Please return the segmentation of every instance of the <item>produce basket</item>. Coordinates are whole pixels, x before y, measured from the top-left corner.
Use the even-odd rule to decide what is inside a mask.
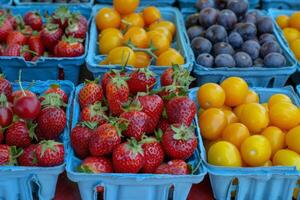
[[[1,174],[0,182],[1,190],[0,195],[0,199],[11,200],[15,200],[19,199],[24,200],[32,200],[33,198],[32,193],[37,191],[38,199],[49,200],[53,199],[55,195],[56,184],[59,175],[63,172],[65,168],[65,164],[61,164],[63,165],[52,167],[33,167],[11,166],[0,166],[0,176]],[[69,125],[70,117],[70,113],[73,97],[74,85],[69,81],[36,81],[33,87],[32,84],[33,83],[25,82],[21,84],[26,88],[32,86],[30,90],[35,93],[40,94],[44,92],[50,85],[57,82],[66,93],[69,97],[69,102],[67,108],[67,124],[63,132],[60,137],[60,141],[64,141],[66,137],[69,133],[70,123]],[[20,89],[18,83],[12,83],[13,90]],[[67,146],[64,147],[67,149]]]
[[[196,2],[196,0],[179,0],[178,3],[179,1],[179,5],[181,9],[184,8],[193,8]],[[248,0],[249,4],[249,8],[255,8],[259,7],[260,1],[261,0]]]
[[[296,10],[300,9],[300,2],[297,0],[262,0],[262,8],[266,10],[270,8],[287,9]]]
[[[12,4],[12,0],[1,0],[0,3],[0,5],[11,5]]]
[[[152,200],[161,199],[168,200],[170,188],[173,184],[174,188],[172,196],[174,200],[182,200],[186,199],[192,185],[201,181],[202,181],[205,175],[205,170],[201,164],[195,174],[191,175],[174,175],[152,174],[126,174],[116,173],[90,174],[78,173],[76,169],[82,161],[76,157],[73,150],[69,144],[67,156],[67,166],[66,168],[69,179],[78,183],[79,188],[82,199],[89,200],[97,199],[96,186],[104,186],[104,199],[116,200],[119,199],[139,199]],[[78,94],[83,85],[78,85],[76,89],[75,97],[73,107],[73,114],[72,125],[74,128],[80,117],[80,107],[78,101]],[[203,151],[198,148],[194,154],[189,160],[189,164],[196,166],[200,161],[200,155]],[[199,132],[198,127],[196,132]]]
[[[92,6],[94,2],[94,0],[90,0],[83,2],[74,3],[68,2],[68,3],[52,2],[29,2],[25,0],[14,0],[14,3],[18,6],[31,5],[29,6],[34,5],[46,5],[50,6],[55,5],[80,5],[78,4],[83,5],[85,5],[91,7],[92,7]]]
[[[155,6],[170,6],[174,4],[175,2],[175,0],[163,0],[157,1],[145,0],[141,0],[140,3],[140,5],[144,5],[144,6],[148,5]],[[113,0],[96,0],[97,3],[104,4],[112,4],[113,2]]]
[[[59,58],[55,57],[40,57],[36,62],[32,62],[26,61],[21,57],[0,56],[0,67],[2,71],[5,75],[8,80],[13,81],[18,80],[18,73],[21,68],[22,70],[22,78],[24,81],[41,80],[57,80],[59,76],[60,71],[63,71],[65,80],[69,80],[76,84],[78,81],[80,69],[80,66],[85,63],[85,58],[87,54],[88,46],[88,41],[89,37],[88,32],[85,41],[85,52],[82,56],[76,57],[63,57]],[[23,16],[26,12],[36,10],[42,13],[49,12],[49,15],[60,6],[58,5],[42,5],[32,5],[30,6],[25,6],[11,7],[9,6],[3,7],[11,10],[13,14],[18,14]],[[87,6],[75,5],[77,6],[68,6],[69,9],[74,12],[78,11],[82,13],[89,21],[90,17],[91,9]]]
[[[182,17],[178,9],[169,7],[159,7],[162,17],[163,18],[170,21],[174,23],[176,27],[176,31],[175,42],[173,42],[172,47],[178,50],[182,54],[185,59],[185,63],[183,67],[191,71],[193,63],[192,60],[193,53],[190,48],[189,41],[185,30],[181,28],[184,24]],[[89,43],[89,49],[88,54],[86,60],[88,69],[93,73],[94,77],[98,76],[113,68],[120,68],[119,66],[115,66],[111,65],[110,66],[104,65],[99,65],[99,63],[105,59],[105,55],[100,55],[98,51],[98,32],[93,17],[91,24],[90,35],[91,35]],[[149,68],[152,71],[157,75],[160,75],[167,67],[150,65]],[[95,16],[99,9],[108,6],[102,5],[97,5],[93,7],[93,16]],[[142,8],[137,9],[141,10]]]
[[[252,168],[246,167],[232,168],[216,166],[208,164],[205,157],[203,157],[207,171],[208,169],[209,176],[215,199],[231,199],[232,194],[236,194],[234,199],[262,199],[266,200],[283,199],[292,199],[294,189],[300,186],[296,183],[300,177],[300,173],[296,169],[296,167],[284,167],[280,166],[268,167],[258,167]],[[281,93],[289,96],[295,105],[299,106],[300,102],[297,95],[294,91],[292,87],[278,88],[259,88],[252,88],[259,96],[261,102],[265,102],[274,94]],[[196,96],[197,94],[198,88],[193,88],[191,91],[191,95]],[[202,151],[205,151],[204,146],[201,147]]]
[[[283,55],[284,55],[287,61],[287,66],[276,68],[253,67],[249,68],[228,68],[224,67],[218,68],[206,68],[200,65],[195,62],[195,57],[193,57],[194,61],[194,68],[193,72],[196,79],[196,84],[199,86],[205,83],[209,82],[213,82],[220,83],[225,79],[232,76],[237,76],[245,79],[248,84],[253,87],[283,87],[288,79],[297,69],[297,65],[292,53],[290,49],[285,48],[282,44],[278,31],[274,27],[274,32],[275,36],[281,47],[283,51]],[[195,13],[195,9],[189,9],[183,9],[182,12],[185,17],[191,14]]]

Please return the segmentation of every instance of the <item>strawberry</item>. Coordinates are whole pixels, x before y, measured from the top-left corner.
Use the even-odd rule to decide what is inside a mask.
[[[18,159],[18,164],[21,166],[38,166],[36,154],[36,150],[38,145],[36,144],[31,144],[30,146],[26,147],[21,155]]]
[[[86,18],[86,17],[81,14],[77,12],[73,13],[72,14],[72,18],[70,19],[72,19],[79,22],[80,24],[86,27],[88,27],[88,22]]]
[[[144,153],[142,148],[140,144],[139,145],[135,139],[131,139],[124,143],[119,144],[113,151],[112,158],[114,171],[118,173],[137,173],[140,171],[144,164]]]
[[[12,31],[8,33],[6,40],[6,44],[9,46],[13,44],[17,44],[24,45],[27,43],[27,39],[26,36],[19,31]]]
[[[1,145],[4,139],[4,131],[1,126],[0,124],[0,143]]]
[[[44,167],[48,167],[55,166],[63,164],[64,160],[64,147],[62,143],[56,142],[52,140],[44,140],[39,143],[36,149],[36,154],[39,167],[40,166]]]
[[[63,32],[61,28],[59,28],[59,26],[55,24],[48,23],[42,30],[40,34],[41,34],[41,39],[45,48],[49,51],[52,52],[54,51],[54,48],[58,43],[63,35]]]
[[[64,90],[61,89],[60,85],[55,83],[56,84],[51,84],[49,88],[44,92],[44,95],[49,94],[53,94],[51,93],[58,94],[59,94],[64,103],[68,103],[68,97]]]
[[[12,87],[9,81],[5,79],[4,75],[2,74],[0,74],[0,94],[4,93],[6,97],[7,97],[9,101],[12,101]]]
[[[54,49],[54,52],[55,56],[60,57],[77,57],[83,55],[85,50],[81,39],[78,39],[71,36],[67,37],[63,37],[62,40],[58,42]]]
[[[0,144],[0,166],[3,165],[15,165],[17,164],[17,160],[16,159],[22,154],[23,150],[14,146],[9,146],[5,144]]]
[[[66,6],[60,6],[59,8],[55,10],[55,11],[52,15],[52,16],[54,23],[58,24],[60,28],[64,30],[68,25],[68,21],[71,16],[72,16],[70,11],[69,10]]]
[[[116,74],[120,74],[121,77],[124,77],[126,75],[125,72],[123,72],[119,70],[112,69],[112,70],[106,72],[102,77],[101,84],[103,91],[103,92],[106,97],[106,87],[108,83],[111,79],[112,78],[116,76]]]
[[[102,102],[96,102],[96,103],[89,105],[83,108],[81,114],[81,121],[85,121],[98,122],[98,125],[101,125],[107,122],[107,117],[105,113],[107,111],[107,107],[103,107],[101,103]]]
[[[165,86],[160,88],[158,92],[158,94],[164,101],[165,106],[171,99],[177,96],[183,96],[187,95],[188,91],[188,90],[179,86],[177,86],[173,84],[174,85]]]
[[[139,111],[134,110],[132,111],[128,111],[121,114],[120,117],[128,121],[128,125],[126,130],[122,132],[124,136],[130,137],[134,137],[135,139],[139,141],[142,137],[144,133],[148,130],[149,130],[149,124],[150,118],[146,113]]]
[[[111,162],[108,158],[102,157],[86,157],[88,158],[84,159],[80,166],[77,168],[78,172],[87,173],[92,173],[96,174],[105,173],[112,173],[113,171],[113,167]]]
[[[32,52],[30,51],[28,46],[27,45],[23,46],[22,46],[18,44],[14,44],[7,46],[7,47],[4,52],[4,55],[7,56],[22,56],[26,61],[30,61],[32,57]]]
[[[0,127],[6,127],[10,125],[12,123],[13,119],[13,111],[12,107],[11,107],[9,102],[7,102],[7,99],[4,93],[1,93],[0,96]],[[0,140],[0,144],[1,142],[3,140]]]
[[[113,115],[117,115],[117,116],[123,113],[122,105],[128,101],[129,97],[129,88],[127,83],[124,78],[125,77],[121,77],[120,74],[116,74],[116,76],[112,78],[111,79],[106,86],[106,95],[109,107],[109,109]]]
[[[11,23],[5,15],[1,15],[0,18],[0,42],[5,42],[8,34],[12,31],[13,31],[13,27]]]
[[[71,36],[75,38],[78,38],[85,39],[87,30],[87,26],[82,23],[81,24],[78,20],[72,19],[70,19],[68,23],[68,27],[65,30],[65,32],[67,36]]]
[[[27,124],[23,121],[18,121],[13,123],[8,127],[8,128],[6,132],[6,144],[10,145],[11,146],[23,147],[23,148],[28,146],[30,145],[32,140],[36,138],[34,131],[36,124]]]
[[[157,125],[157,129],[159,129],[164,133],[170,126],[170,125],[167,119],[161,118],[163,119],[160,119]]]
[[[89,142],[92,135],[93,131],[97,125],[97,123],[86,122],[82,122],[78,124],[72,129],[70,136],[71,140],[71,144],[75,152],[78,157],[83,158],[87,157],[90,153],[89,152]]]
[[[162,145],[164,149],[166,154],[173,159],[180,159],[185,160],[189,158],[194,152],[197,147],[198,143],[197,136],[196,138],[194,127],[192,124],[189,128],[183,124],[172,124],[171,127],[166,130],[162,137]]]
[[[94,132],[92,138],[89,143],[89,147],[90,153],[94,156],[103,156],[112,153],[113,149],[119,144],[121,143],[121,133],[125,128],[126,130],[126,124],[121,122],[117,120],[110,120],[110,123],[106,123],[98,127]]]
[[[141,142],[144,153],[144,159],[145,161],[142,170],[143,173],[151,173],[155,172],[156,168],[163,162],[164,158],[164,153],[163,149],[161,145],[156,138],[152,137],[144,137]]]
[[[65,111],[60,107],[64,104],[63,103],[59,94],[50,93],[45,95],[45,99],[42,103],[43,108],[40,113],[37,119],[38,126],[37,127],[37,133],[39,138],[48,139],[57,139],[59,136],[63,131],[66,126],[67,121]]]
[[[173,81],[174,70],[173,68],[169,68],[165,70],[162,74],[160,78],[160,80],[161,86],[165,86],[172,85],[174,80]]]
[[[172,99],[168,102],[166,106],[166,110],[168,118],[170,124],[177,124],[175,123],[181,124],[185,124],[186,126],[190,126],[197,111],[196,105],[195,104],[192,100],[185,96],[180,96]]]
[[[131,73],[127,82],[129,87],[130,93],[135,94],[139,92],[147,92],[147,90],[152,90],[152,89],[156,83],[156,80],[153,73],[147,68],[141,68]]]
[[[35,11],[29,11],[31,12],[27,12],[24,17],[24,21],[26,25],[28,25],[34,30],[38,31],[42,29],[43,24],[42,19],[39,13]]]
[[[39,57],[44,55],[45,51],[45,49],[43,43],[41,39],[41,37],[38,33],[37,35],[33,35],[29,37],[28,41],[28,45],[30,50],[36,53],[36,57],[37,56]]]
[[[36,94],[32,92],[29,90],[25,90],[23,91],[21,90],[17,90],[13,92],[12,95],[13,102],[15,102],[20,98],[23,96],[29,96],[36,97]]]
[[[80,90],[78,96],[78,100],[81,107],[82,108],[95,103],[98,102],[102,101],[103,97],[103,92],[101,86],[99,85],[98,84],[99,79],[98,78],[93,81],[86,80],[84,85]]]
[[[190,170],[189,167],[185,161],[181,160],[172,160],[167,163],[165,163],[161,164],[156,170],[155,173],[158,174],[164,174],[181,175],[185,175],[190,174]]]

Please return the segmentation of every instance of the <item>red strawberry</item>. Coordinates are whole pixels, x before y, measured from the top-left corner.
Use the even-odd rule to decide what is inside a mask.
[[[161,145],[156,138],[152,137],[146,137],[141,141],[144,154],[144,158],[145,162],[142,169],[142,172],[147,173],[154,173],[157,167],[163,162],[164,158],[164,153],[163,149]]]
[[[15,102],[20,98],[23,96],[27,96],[36,97],[36,95],[32,92],[28,90],[23,90],[25,91],[19,90],[15,91],[12,93],[12,95],[13,102]]]
[[[12,87],[9,81],[5,79],[4,75],[2,74],[0,74],[0,94],[3,93],[4,93],[6,97],[7,97],[9,101],[12,101]]]
[[[121,74],[118,74],[110,80],[106,86],[106,95],[109,107],[109,109],[113,115],[117,115],[117,116],[124,112],[122,108],[123,104],[127,102],[129,98],[129,88],[127,83],[124,79],[124,78],[119,75]]]
[[[162,118],[162,120],[161,118],[157,126],[157,129],[159,129],[164,133],[170,126],[170,125],[167,119]]]
[[[185,124],[186,126],[190,126],[197,111],[196,105],[195,104],[192,100],[185,96],[179,96],[181,97],[176,97],[172,99],[168,102],[166,106],[166,110],[168,118],[170,124]]]
[[[129,87],[130,93],[135,94],[139,92],[147,92],[148,89],[149,91],[153,88],[156,83],[156,80],[153,73],[147,68],[141,68],[131,73],[128,81],[127,82]]]
[[[158,94],[164,101],[165,106],[168,102],[168,101],[177,96],[183,95],[183,96],[187,95],[188,91],[188,90],[183,88],[179,86],[173,85],[168,85],[170,86],[165,86],[160,89]]]
[[[72,18],[71,19],[78,21],[80,24],[86,27],[88,27],[88,22],[86,18],[84,16],[77,12],[78,13],[72,13]]]
[[[144,164],[144,153],[142,148],[140,144],[138,144],[136,140],[132,139],[127,142],[119,144],[113,151],[112,158],[114,171],[118,173],[137,173],[140,171]]]
[[[52,52],[54,51],[54,47],[57,45],[61,38],[63,34],[62,28],[61,30],[58,26],[58,25],[49,23],[51,24],[46,24],[46,26],[42,29],[41,34],[41,39],[43,43],[45,48],[49,51]]]
[[[167,163],[162,164],[156,169],[155,173],[158,174],[164,174],[181,175],[185,175],[190,174],[190,170],[189,167],[185,161],[181,160],[172,160]]]
[[[0,166],[3,165],[16,165],[17,163],[16,159],[21,155],[23,150],[15,147],[16,146],[9,146],[5,144],[0,144]]]
[[[5,42],[8,34],[9,34],[9,32],[13,31],[13,27],[11,23],[5,15],[1,15],[0,18],[0,42]]]
[[[67,36],[71,36],[75,38],[78,38],[85,39],[87,30],[87,26],[86,26],[78,21],[78,20],[71,19],[68,23],[68,27],[66,28],[65,32]]]
[[[98,102],[102,101],[103,97],[103,92],[101,86],[96,83],[98,83],[98,79],[93,80],[95,81],[90,81],[86,80],[84,85],[79,92],[78,96],[78,100],[81,107],[82,108],[95,103]]]
[[[49,94],[53,93],[55,94],[59,94],[62,99],[64,103],[68,103],[68,97],[64,90],[62,90],[59,84],[51,84],[49,88],[43,93],[45,94]]]
[[[71,144],[75,152],[78,157],[83,158],[87,157],[90,153],[89,152],[89,142],[93,132],[93,130],[96,126],[97,125],[96,123],[86,122],[82,122],[78,124],[72,129],[70,136],[71,138]]]
[[[173,68],[169,68],[165,70],[161,76],[160,79],[161,86],[165,86],[172,85],[174,80],[173,79],[173,72],[174,72]]]
[[[26,45],[22,47],[21,45],[17,44],[13,44],[8,46],[7,47],[4,52],[4,55],[7,56],[20,56],[25,57],[23,58],[27,61],[30,61],[32,57],[32,52],[30,51],[28,46]]]
[[[112,153],[113,149],[119,144],[121,143],[121,133],[125,128],[126,130],[126,125],[116,120],[109,120],[112,122],[104,124],[98,127],[94,132],[92,138],[89,143],[89,147],[90,153],[94,156],[103,156]]]
[[[33,30],[37,30],[38,31],[42,29],[43,24],[42,19],[39,13],[35,11],[30,11],[25,14],[24,19],[25,24],[30,26]]]
[[[24,149],[23,153],[21,155],[18,159],[18,164],[21,166],[38,166],[36,154],[36,150],[38,145],[36,144],[31,144],[31,145]]]
[[[23,121],[19,121],[12,123],[8,128],[6,132],[6,144],[10,145],[11,146],[24,147],[22,148],[29,146],[34,138],[36,138],[34,131],[34,130],[36,126],[35,124],[27,124]]]
[[[27,40],[26,36],[21,33],[20,31],[12,31],[8,33],[6,40],[6,44],[9,46],[13,44],[17,44],[24,45],[26,44]]]
[[[62,40],[58,42],[54,49],[54,52],[55,56],[60,57],[77,57],[83,55],[85,50],[81,40],[70,36],[70,37],[67,38],[65,37],[64,36]]]
[[[0,124],[0,144],[3,142],[4,138],[4,132]]]
[[[172,124],[171,127],[166,130],[162,137],[162,145],[164,149],[166,154],[173,159],[180,159],[185,160],[189,158],[194,152],[197,147],[198,143],[198,141],[195,134],[194,126],[192,126],[188,127],[183,124]]]
[[[172,68],[168,68],[168,69],[164,71],[160,78],[161,86],[166,86],[174,84],[174,85],[187,87],[188,88],[191,83],[194,79],[194,78],[190,76],[190,72],[187,70],[178,65],[174,65]]]
[[[45,49],[43,43],[41,39],[41,37],[38,33],[38,35],[33,35],[29,37],[28,41],[28,45],[30,50],[36,53],[36,57],[37,56],[39,57],[44,55],[45,51]]]
[[[112,78],[116,76],[116,74],[120,74],[121,77],[124,77],[126,75],[125,72],[122,72],[119,70],[112,69],[112,70],[106,72],[102,77],[101,84],[103,91],[103,92],[106,97],[106,87],[108,83],[111,79]]]
[[[71,16],[72,16],[70,11],[69,10],[66,6],[61,6],[57,9],[56,9],[52,16],[54,23],[58,24],[60,28],[64,30],[68,25],[68,21]]]
[[[107,117],[105,113],[107,111],[107,107],[103,107],[101,103],[102,102],[96,102],[96,103],[89,105],[83,108],[81,114],[81,121],[87,121],[94,122],[98,122],[98,125],[101,125],[107,122]]]
[[[149,122],[150,118],[146,113],[139,111],[138,111],[132,110],[134,111],[129,111],[125,112],[120,115],[120,118],[124,119],[128,121],[128,125],[126,130],[122,132],[124,136],[130,137],[134,137],[135,139],[139,141],[142,137],[144,133],[148,130],[149,130]]]
[[[113,169],[111,161],[107,158],[103,157],[86,157],[88,158],[84,159],[80,166],[79,165],[78,170],[79,172],[88,173],[92,173],[96,174],[105,173],[112,173],[113,171]]]
[[[39,143],[36,149],[36,155],[37,157],[38,165],[44,167],[48,167],[60,165],[64,162],[64,147],[62,143],[56,142],[52,140],[44,140]]]
[[[8,102],[7,103],[7,99],[4,93],[1,93],[0,96],[0,127],[6,127],[10,125],[13,119],[13,111]]]
[[[59,136],[63,131],[66,126],[67,121],[65,112],[64,111],[61,107],[63,104],[60,95],[52,93],[44,95],[45,99],[42,103],[44,107],[41,111],[37,119],[38,126],[37,127],[37,134],[39,138],[46,139],[57,139]]]

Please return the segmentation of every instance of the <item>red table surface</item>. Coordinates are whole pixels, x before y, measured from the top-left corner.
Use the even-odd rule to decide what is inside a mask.
[[[54,200],[81,200],[79,191],[76,183],[73,182],[69,180],[68,179],[65,173],[59,177],[59,178],[56,191],[56,195]],[[206,177],[200,184],[194,185],[193,186],[188,197],[188,200],[213,200],[212,190],[211,189],[208,177]]]

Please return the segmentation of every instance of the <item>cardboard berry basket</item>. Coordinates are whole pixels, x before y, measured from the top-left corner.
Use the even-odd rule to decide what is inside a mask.
[[[294,189],[299,189],[299,184],[296,183],[300,178],[300,172],[294,167],[275,166],[269,167],[224,167],[212,165],[207,162],[206,153],[201,155],[204,161],[204,165],[208,172],[215,199],[232,199],[232,197],[237,200],[254,199],[274,200],[275,199],[292,199],[293,195]],[[278,88],[252,88],[259,96],[261,102],[267,102],[270,97],[274,94],[281,93],[290,97],[294,104],[298,106],[300,105],[300,101],[297,95],[294,91],[292,87]],[[199,88],[194,88],[190,91],[192,96],[196,96]],[[201,136],[200,138],[202,147],[202,151],[205,151]],[[298,195],[298,199],[300,199],[300,195]]]
[[[13,166],[0,166],[0,199],[11,200],[33,200],[33,192],[37,192],[38,199],[46,200],[50,200],[54,198],[55,194],[57,180],[59,175],[64,171],[65,167],[65,163],[59,166],[51,167],[35,167]],[[67,120],[67,124],[64,130],[59,139],[62,143],[65,139],[69,133],[70,123],[70,112],[73,98],[74,86],[71,81],[36,81],[32,87],[32,83],[27,82],[23,82],[22,84],[24,88],[30,87],[30,91],[39,94],[43,93],[50,85],[54,83],[58,83],[68,96],[68,104],[66,110]],[[17,83],[12,84],[14,91],[20,89]],[[65,146],[65,152],[68,147]]]
[[[86,0],[83,2],[68,2],[67,4],[67,1],[63,2],[57,1],[58,2],[48,1],[41,1],[37,2],[33,0],[30,1],[26,0],[14,0],[14,4],[18,5],[16,6],[20,6],[31,5],[29,6],[36,5],[45,5],[49,6],[56,5],[83,5],[87,6],[92,7],[93,3],[94,5],[94,0]]]
[[[185,200],[187,197],[192,185],[202,181],[206,173],[199,155],[204,151],[197,148],[195,153],[187,162],[194,167],[200,163],[200,166],[193,175],[184,175],[150,174],[109,173],[95,174],[81,173],[77,172],[77,167],[81,164],[81,159],[77,158],[70,144],[67,154],[67,164],[66,169],[69,179],[77,183],[79,187],[81,198],[85,200],[97,200],[96,186],[104,186],[104,199],[115,200],[121,199],[128,200],[133,199],[156,200],[167,200],[170,196],[175,200]],[[80,107],[78,101],[78,94],[83,85],[80,85],[76,87],[75,97],[73,107],[72,127],[75,127],[80,118]],[[173,193],[169,193],[172,185],[174,189]],[[195,133],[199,132],[198,127]]]
[[[194,8],[194,6],[197,1],[198,0],[179,0],[178,3],[179,1],[179,5],[181,9],[184,8]],[[249,4],[249,8],[255,8],[259,7],[260,3],[260,0],[248,0]]]
[[[159,0],[154,1],[148,0],[141,0],[140,3],[140,5],[147,6],[145,5],[154,6],[170,6],[174,4],[175,2],[175,0],[161,0],[157,1]],[[112,4],[113,2],[113,0],[96,0],[97,3],[104,4]]]
[[[35,62],[25,61],[23,57],[0,56],[0,68],[1,70],[9,81],[13,81],[18,80],[19,69],[22,69],[22,80],[26,81],[39,80],[57,80],[59,77],[59,73],[63,72],[64,76],[64,80],[71,80],[75,85],[78,81],[80,69],[80,66],[85,63],[85,58],[87,54],[88,48],[88,42],[89,36],[87,32],[84,46],[85,50],[84,54],[78,57],[41,57]],[[17,6],[19,7],[8,6],[2,7],[11,10],[14,15],[19,15],[23,16],[26,12],[31,11],[39,11],[42,15],[46,12],[52,14],[60,5],[33,5],[29,6]],[[86,17],[87,20],[90,21],[91,8],[87,6],[80,5],[66,6],[73,12],[79,12]],[[45,18],[43,18],[43,22],[45,22]]]
[[[300,2],[297,0],[262,0],[261,2],[262,8],[266,10],[270,8],[284,9],[299,10],[300,8]]]
[[[1,0],[0,3],[0,5],[11,5],[12,4],[12,0]]]
[[[278,32],[274,26],[274,34],[279,44],[283,51],[283,54],[287,61],[286,66],[275,68],[259,67],[241,68],[237,67],[231,68],[226,67],[212,68],[207,68],[196,63],[196,59],[193,53],[193,57],[194,67],[193,73],[197,80],[196,81],[197,86],[210,82],[220,83],[225,79],[232,76],[237,76],[243,78],[250,86],[255,87],[283,87],[287,81],[290,76],[297,70],[297,64],[295,59],[292,54],[291,50],[284,48],[281,42]],[[197,12],[197,10],[189,8],[181,10],[185,18],[191,14]]]
[[[191,51],[189,41],[185,29],[183,29],[184,25],[183,19],[181,14],[178,9],[170,7],[158,7],[161,13],[163,19],[170,21],[174,23],[176,27],[176,35],[171,46],[180,52],[185,60],[185,64],[182,66],[190,71],[191,71],[193,66],[192,58],[193,52]],[[105,59],[106,55],[100,55],[98,49],[98,35],[99,33],[96,26],[95,21],[95,17],[91,21],[89,49],[86,61],[88,69],[93,74],[95,78],[102,74],[111,69],[120,68],[120,66],[116,65],[100,65],[99,63]],[[156,66],[152,64],[148,67],[152,71],[157,75],[160,75],[167,68],[164,66]],[[100,9],[106,7],[111,7],[111,5],[97,5],[93,7],[93,16],[95,16]],[[140,7],[136,11],[140,11],[144,8]]]

